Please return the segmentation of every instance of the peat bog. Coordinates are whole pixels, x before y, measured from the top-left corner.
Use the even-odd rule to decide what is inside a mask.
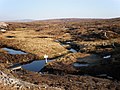
[[[0,70],[11,76],[24,81],[31,83],[35,86],[46,85],[48,86],[48,90],[52,87],[56,87],[56,90],[60,90],[57,88],[61,88],[61,90],[99,90],[119,90],[120,88],[120,50],[120,18],[114,18],[112,19],[84,19],[80,20],[80,19],[76,20],[72,19],[54,20],[43,21],[23,22],[25,23],[19,22],[7,22],[8,27],[5,27],[6,31],[4,32],[0,31]],[[45,63],[44,55],[48,55],[48,61],[49,62]]]

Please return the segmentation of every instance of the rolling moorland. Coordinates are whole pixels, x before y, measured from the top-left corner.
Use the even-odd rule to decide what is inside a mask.
[[[46,20],[27,22],[5,22],[6,25],[1,25],[0,28],[0,85],[0,89],[3,90],[120,90],[120,18],[104,19],[83,19],[71,18],[69,19],[56,19]],[[17,67],[14,65],[19,65],[17,66],[28,64],[35,61],[39,61],[44,60],[44,56],[46,53],[49,57],[47,59],[52,60],[46,64],[39,72],[32,71],[23,68],[15,69],[11,67]],[[26,54],[11,54],[4,48],[8,48],[10,49],[23,51]]]

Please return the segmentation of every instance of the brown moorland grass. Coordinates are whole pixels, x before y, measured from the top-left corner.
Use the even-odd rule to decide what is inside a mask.
[[[14,47],[12,48],[23,50],[23,51],[37,55],[40,59],[43,59],[44,54],[46,54],[50,57],[48,58],[54,58],[58,56],[60,56],[68,52],[64,47],[59,44],[60,43],[54,42],[55,41],[51,38],[40,38],[41,35],[37,34],[36,32],[32,30],[28,31],[22,30],[24,31],[9,31],[5,33],[0,36],[1,38],[1,42],[5,45],[9,47]],[[6,36],[15,36],[12,38],[10,38]],[[47,36],[50,37],[52,36]]]

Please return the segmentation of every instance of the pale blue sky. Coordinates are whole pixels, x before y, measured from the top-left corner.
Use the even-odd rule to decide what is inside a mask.
[[[0,20],[8,20],[25,19],[39,19],[37,20],[45,19],[62,18],[102,18],[119,17],[120,15],[120,0],[0,0]]]

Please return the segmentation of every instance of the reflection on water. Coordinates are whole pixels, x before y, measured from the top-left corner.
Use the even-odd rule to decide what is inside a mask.
[[[16,50],[8,48],[1,48],[4,50],[8,52],[10,54],[14,54],[12,55],[19,54],[28,54],[24,52],[19,50]]]

